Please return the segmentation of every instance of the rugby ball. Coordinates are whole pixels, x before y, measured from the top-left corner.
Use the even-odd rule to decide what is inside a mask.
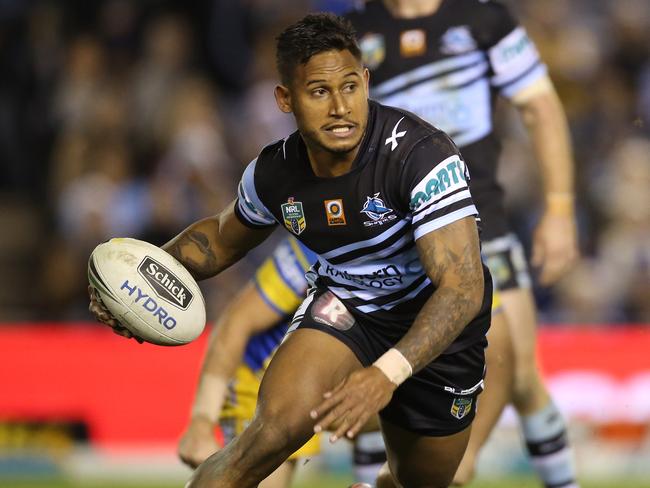
[[[88,266],[88,280],[97,291],[103,303],[118,321],[135,335],[150,343],[169,346],[186,344],[197,338],[204,329],[206,318],[204,298],[196,282],[187,270],[172,256],[158,247],[146,242],[130,238],[115,238],[97,246],[90,256]]]

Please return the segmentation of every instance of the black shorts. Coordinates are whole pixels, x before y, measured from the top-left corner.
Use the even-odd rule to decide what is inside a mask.
[[[488,267],[492,276],[495,288],[499,290],[507,290],[517,288],[530,288],[531,284],[531,280],[523,247],[518,238],[512,232],[489,240],[482,242],[482,253],[485,263]]]
[[[477,396],[482,392],[485,369],[484,349],[487,345],[487,339],[483,335],[479,340],[459,351],[441,355],[430,364],[407,380],[396,389],[390,402],[379,414],[382,419],[406,430],[425,436],[448,436],[461,431],[470,425],[475,415]],[[348,346],[366,368],[396,343],[392,340],[378,333],[377,329],[352,316],[339,300],[336,314],[332,315],[332,300],[338,300],[330,291],[316,290],[309,295],[294,317],[289,332],[299,328],[310,328],[320,330],[335,337]]]

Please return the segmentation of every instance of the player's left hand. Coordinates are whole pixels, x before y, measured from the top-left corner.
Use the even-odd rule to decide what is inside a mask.
[[[533,249],[531,263],[540,270],[539,280],[542,285],[551,285],[570,269],[578,257],[577,235],[575,219],[572,212],[560,214],[546,210],[536,229],[533,238]]]
[[[388,404],[396,387],[383,372],[374,366],[370,366],[353,372],[334,388],[323,395],[325,400],[317,407],[310,412],[310,416],[317,422],[313,430],[317,433],[326,430],[335,430],[330,437],[331,444],[343,436],[353,439],[372,415],[373,416]]]

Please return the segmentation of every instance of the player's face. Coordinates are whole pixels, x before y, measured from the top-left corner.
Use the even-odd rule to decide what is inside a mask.
[[[290,86],[280,86],[276,88],[276,98],[281,111],[294,113],[297,126],[308,147],[336,154],[352,153],[353,158],[361,141],[366,128],[368,116],[368,72],[348,50],[340,51],[333,50],[317,54],[310,58],[307,63],[298,66]]]

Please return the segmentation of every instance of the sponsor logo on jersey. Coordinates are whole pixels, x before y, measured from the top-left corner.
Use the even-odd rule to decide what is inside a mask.
[[[413,190],[410,205],[411,210],[417,210],[437,195],[467,186],[468,174],[466,164],[457,156],[452,156],[439,163]]]
[[[398,126],[405,117],[401,117],[398,121],[393,128],[391,136],[386,139],[385,145],[391,145],[391,152],[395,150],[399,144],[398,139],[404,137],[407,132],[406,130],[398,132],[397,131]]]
[[[468,52],[476,49],[477,45],[468,26],[450,27],[443,35],[441,38],[441,44],[440,51],[444,54],[455,55]]]
[[[451,407],[451,415],[460,420],[470,413],[472,408],[473,399],[471,398],[456,397],[453,400]]]
[[[177,307],[185,311],[193,299],[193,295],[182,282],[181,280],[165,267],[147,255],[138,267],[138,272],[149,284],[157,296]]]
[[[287,203],[282,204],[281,207],[284,223],[286,228],[293,233],[297,235],[301,234],[306,229],[306,222],[302,202],[296,202],[293,197],[289,197]]]
[[[326,214],[328,226],[335,226],[346,225],[346,220],[343,207],[343,203],[342,199],[335,199],[333,200],[325,200],[324,203]]]
[[[380,225],[390,220],[397,218],[393,213],[393,209],[386,207],[383,200],[380,197],[380,192],[376,192],[372,197],[366,197],[366,200],[360,213],[364,213],[372,220],[364,222],[364,225],[368,227],[375,225]]]
[[[345,270],[338,269],[328,264],[322,268],[326,274],[335,278],[349,281],[367,288],[383,289],[402,285],[404,277],[399,268],[392,264],[374,271],[368,274],[352,274]]]
[[[401,32],[400,37],[400,53],[402,57],[410,57],[421,56],[425,54],[427,49],[426,42],[426,32],[421,29],[414,29]]]
[[[371,70],[375,69],[385,60],[385,41],[383,35],[376,33],[367,33],[360,39],[359,44],[362,55],[362,63]]]

